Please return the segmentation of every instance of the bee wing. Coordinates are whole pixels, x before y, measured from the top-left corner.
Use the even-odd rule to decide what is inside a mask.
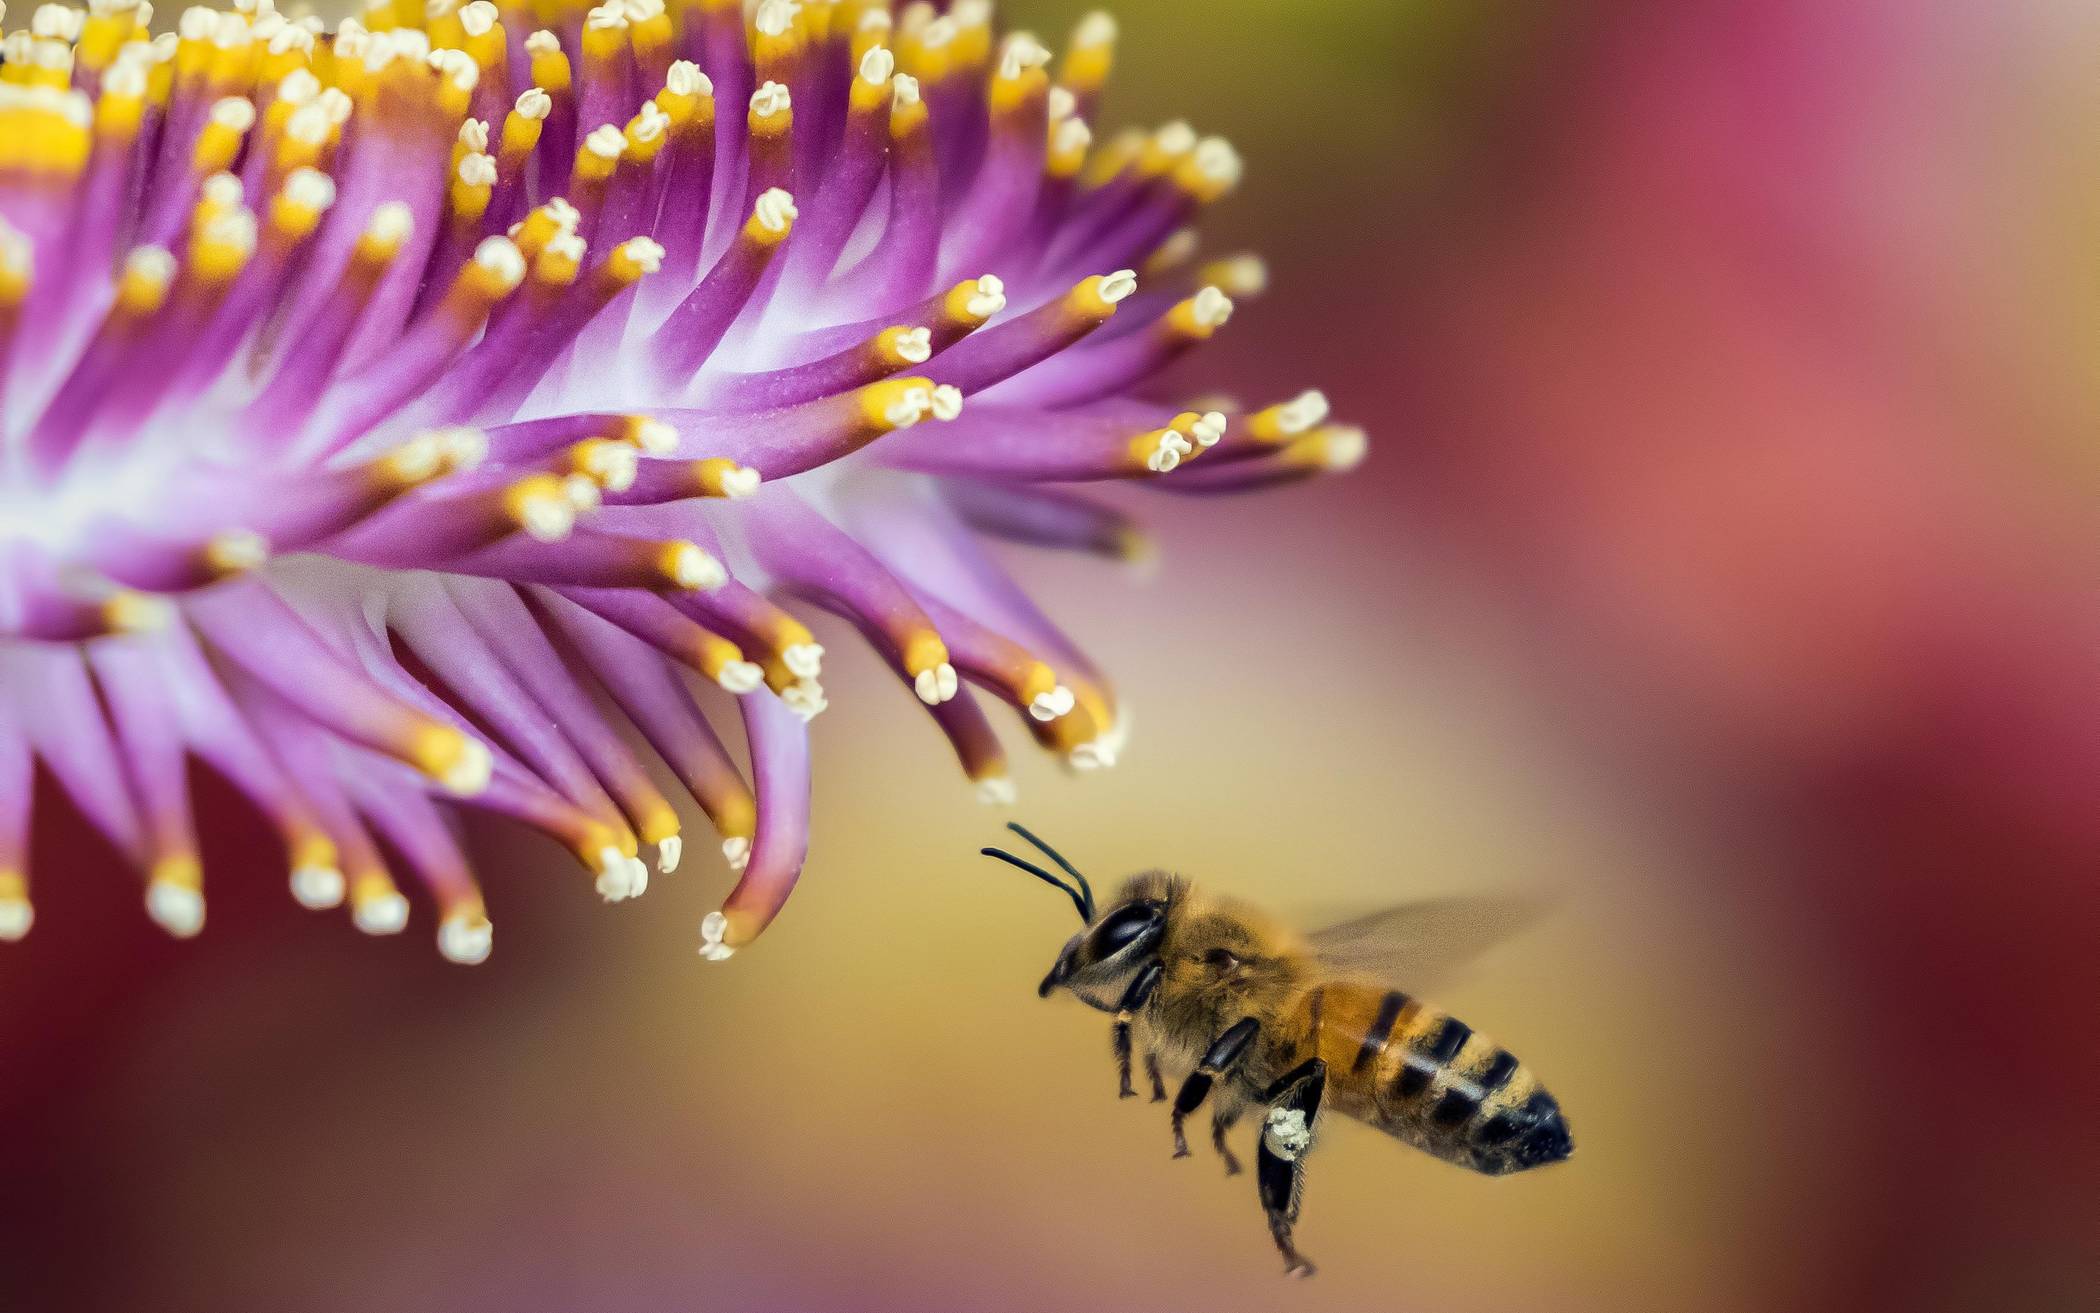
[[[1540,920],[1547,905],[1536,897],[1504,895],[1452,897],[1410,902],[1334,924],[1308,937],[1316,954],[1335,972],[1405,983],[1410,989],[1433,985],[1469,961]]]

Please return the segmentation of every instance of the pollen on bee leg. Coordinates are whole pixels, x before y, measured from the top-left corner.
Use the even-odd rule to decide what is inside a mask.
[[[1312,1133],[1304,1111],[1295,1108],[1277,1107],[1269,1110],[1263,1128],[1263,1140],[1273,1154],[1287,1162],[1297,1160],[1311,1147]]]

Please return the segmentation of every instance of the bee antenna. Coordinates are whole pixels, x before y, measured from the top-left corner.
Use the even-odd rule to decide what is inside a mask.
[[[1089,923],[1094,919],[1095,899],[1090,884],[1082,873],[1057,851],[1019,823],[1009,822],[1006,827],[1023,838],[1047,856],[1077,883],[1084,899],[1083,915]]]
[[[980,850],[981,854],[1001,860],[1026,872],[1058,889],[1069,897],[1081,916],[1083,922],[1090,923],[1092,919],[1087,903],[1078,891],[1035,864],[998,848],[987,847]]]

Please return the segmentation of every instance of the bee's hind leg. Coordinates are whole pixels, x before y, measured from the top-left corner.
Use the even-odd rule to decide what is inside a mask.
[[[1138,973],[1119,1002],[1112,1031],[1112,1043],[1119,1073],[1119,1098],[1135,1097],[1131,1079],[1132,1045],[1131,1032],[1133,1018],[1148,1002],[1163,973],[1163,967],[1155,960]],[[1158,1078],[1155,1058],[1148,1054],[1147,1066],[1153,1077],[1154,1087],[1158,1089]]]
[[[1268,1107],[1258,1146],[1256,1175],[1261,1199],[1274,1240],[1286,1263],[1286,1275],[1311,1276],[1315,1268],[1295,1247],[1292,1230],[1300,1208],[1303,1183],[1303,1159],[1312,1147],[1313,1130],[1325,1086],[1326,1066],[1320,1058],[1310,1059],[1284,1076],[1266,1091],[1263,1101]]]

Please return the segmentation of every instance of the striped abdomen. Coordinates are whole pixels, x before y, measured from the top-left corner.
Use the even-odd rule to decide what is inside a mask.
[[[1459,1020],[1404,993],[1357,982],[1333,982],[1310,991],[1303,1007],[1312,1050],[1327,1063],[1329,1096],[1334,1107],[1448,1161],[1489,1174],[1507,1174],[1567,1158],[1573,1142],[1558,1104],[1528,1069],[1499,1044]]]

